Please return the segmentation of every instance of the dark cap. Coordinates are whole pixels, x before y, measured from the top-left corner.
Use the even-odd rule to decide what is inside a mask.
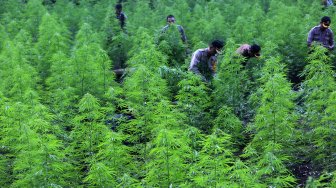
[[[211,42],[211,46],[219,49],[222,49],[224,45],[224,42],[220,40],[215,40]]]
[[[122,5],[121,4],[117,4],[115,7],[115,9],[120,10],[122,9]]]
[[[254,45],[251,45],[250,51],[255,54],[255,53],[259,53],[261,49],[262,48],[258,45],[256,44],[252,44]]]
[[[321,23],[324,22],[324,23],[331,22],[331,18],[327,16],[325,16],[321,18]]]

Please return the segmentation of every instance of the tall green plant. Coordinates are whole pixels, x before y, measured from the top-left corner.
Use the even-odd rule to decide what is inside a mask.
[[[228,176],[229,178],[230,167],[233,161],[233,155],[230,149],[231,145],[230,136],[221,130],[214,127],[213,133],[207,136],[205,140],[202,143],[203,147],[200,153],[200,160],[196,164],[196,175],[193,180],[197,187],[203,187],[207,186],[216,187],[224,187],[230,185]]]
[[[244,94],[247,90],[248,85],[248,81],[246,73],[246,70],[244,70],[242,65],[243,57],[242,57],[235,53],[235,48],[236,46],[234,41],[230,39],[227,42],[225,49],[225,53],[224,57],[220,61],[218,68],[218,74],[214,80],[214,84],[215,88],[213,93],[213,97],[215,102],[215,107],[214,105],[215,110],[219,110],[220,107],[224,105],[229,106],[233,108],[235,113],[241,117],[243,116],[243,112],[240,111],[244,109],[244,98],[245,98]]]
[[[211,131],[212,125],[210,120],[210,116],[209,109],[211,104],[210,99],[209,92],[208,94],[209,89],[201,79],[202,78],[192,73],[188,73],[185,79],[181,80],[178,84],[180,88],[176,97],[178,107],[182,113],[186,114],[187,118],[186,124],[196,127],[208,133],[210,129]]]
[[[27,31],[28,31],[30,35],[31,35],[34,42],[37,41],[38,36],[38,32],[39,26],[42,20],[43,14],[44,16],[47,11],[46,9],[42,4],[42,0],[29,0],[24,11],[24,16],[25,20],[23,28]]]
[[[336,116],[335,112],[336,108],[336,93],[332,92],[327,102],[327,106],[325,110],[325,114],[322,119],[321,124],[321,126],[318,126],[314,131],[315,138],[319,138],[314,140],[317,147],[317,153],[318,153],[316,157],[318,161],[322,162],[325,171],[333,171],[336,167],[336,139],[335,141],[336,135],[335,129],[336,121]]]
[[[332,108],[333,103],[327,103],[331,94],[335,91],[336,85],[334,78],[334,72],[330,64],[331,63],[329,57],[325,55],[326,51],[323,47],[317,46],[313,48],[313,52],[308,56],[309,63],[302,74],[307,79],[302,84],[302,95],[304,102],[304,106],[303,122],[306,128],[302,130],[305,135],[304,139],[306,151],[309,158],[314,158],[314,166],[317,168],[323,164],[330,164],[326,161],[324,161],[325,157],[329,159],[330,150],[325,150],[321,144],[323,143],[329,146],[330,140],[325,140],[326,137],[330,137],[333,132],[328,132],[328,134],[324,134],[326,130],[332,126],[333,122],[323,121],[323,119],[333,118],[330,113],[326,114],[326,108]],[[322,146],[321,148],[317,146]]]
[[[57,134],[50,125],[46,116],[41,114],[40,110],[33,106],[20,103],[7,104],[8,108],[3,112],[6,120],[2,127],[2,133],[1,144],[4,148],[8,148],[8,153],[4,155],[9,160],[11,169],[9,171],[12,175],[8,177],[8,182],[10,182],[13,187],[19,187],[34,186],[39,187],[56,185],[54,186],[66,186],[67,185],[67,171],[70,167],[65,160],[65,156],[62,149],[64,145],[54,136]]]
[[[218,129],[229,135],[231,135],[233,143],[231,144],[237,147],[243,145],[245,141],[243,132],[244,130],[242,123],[237,116],[233,114],[233,112],[232,108],[226,106],[222,106],[219,110],[217,115],[213,123],[214,124],[214,128]]]
[[[151,72],[151,69],[144,65],[139,64],[134,72],[130,76],[125,79],[124,84],[124,92],[125,98],[123,102],[124,106],[123,113],[131,114],[134,118],[127,122],[126,122],[119,127],[119,130],[121,130],[128,136],[127,141],[129,143],[133,146],[132,149],[136,154],[138,169],[139,169],[138,173],[144,176],[143,173],[146,173],[145,166],[148,160],[149,150],[147,144],[152,138],[151,132],[156,126],[153,120],[153,113],[157,107],[161,100],[167,100],[168,96],[168,89],[164,80],[156,73]]]
[[[1,77],[0,83],[1,83],[0,89],[4,94],[4,95],[9,97],[13,100],[22,101],[24,93],[29,90],[36,88],[36,84],[37,80],[36,73],[35,69],[30,65],[28,63],[28,59],[27,55],[24,50],[25,45],[19,42],[14,45],[14,42],[10,41],[6,41],[6,48],[1,51],[0,57],[1,61],[0,65],[1,69],[1,73],[0,77]]]
[[[73,117],[75,113],[75,105],[77,99],[75,89],[72,85],[72,80],[73,72],[71,62],[69,56],[59,51],[51,57],[50,76],[47,78],[46,83],[49,92],[47,94],[45,102],[49,105],[50,110],[54,113],[55,117],[54,122],[62,124],[64,127],[68,127],[71,125],[70,121]]]
[[[65,54],[69,54],[70,44],[70,36],[68,31],[63,24],[59,22],[55,16],[47,13],[42,18],[40,26],[39,24],[39,29],[38,42],[36,43],[36,47],[39,53],[39,57],[38,70],[40,74],[42,79],[45,80],[50,74],[50,67],[52,63],[52,58],[55,53],[61,52]]]
[[[132,159],[128,152],[128,148],[121,143],[125,139],[121,133],[113,132],[106,127],[101,128],[106,132],[102,141],[98,146],[99,151],[95,154],[94,158],[90,161],[89,170],[87,177],[83,180],[91,186],[102,187],[114,187],[125,184],[122,178],[128,176],[132,173],[134,169]],[[134,181],[131,185],[135,185]]]
[[[104,141],[107,130],[105,126],[100,122],[102,115],[100,111],[100,105],[98,101],[95,97],[90,94],[85,94],[78,104],[78,109],[79,113],[74,119],[74,127],[70,135],[71,141],[70,146],[70,150],[72,162],[76,169],[74,173],[74,180],[77,185],[83,185],[83,181],[86,176],[90,168],[90,163],[94,158],[94,157],[99,151],[99,145]]]
[[[98,35],[92,33],[91,26],[87,24],[84,24],[81,29],[76,36],[76,42],[75,49],[71,63],[72,67],[72,79],[71,84],[76,90],[76,95],[83,96],[86,92],[92,93],[98,96],[103,96],[104,94],[112,83],[113,75],[109,71],[111,63],[105,51],[101,47],[101,41]]]
[[[165,187],[178,186],[184,182],[188,170],[188,166],[186,163],[190,156],[191,151],[189,147],[190,139],[186,137],[183,133],[183,123],[182,119],[176,111],[172,109],[172,106],[166,101],[162,100],[158,105],[154,113],[154,119],[153,123],[155,127],[152,132],[153,136],[153,140],[151,142],[151,148],[149,154],[149,162],[145,165],[148,170],[145,180],[149,186],[160,187]]]
[[[247,154],[255,164],[257,169],[257,175],[261,181],[271,186],[280,186],[287,187],[292,185],[295,181],[283,163],[288,162],[289,153],[282,151],[283,146],[287,148],[292,146],[294,128],[296,117],[293,112],[294,104],[293,100],[295,96],[291,90],[290,84],[287,80],[283,72],[283,65],[279,63],[279,58],[272,58],[267,61],[263,71],[264,75],[261,79],[264,84],[258,93],[261,93],[260,104],[255,117],[254,122],[250,125],[249,129],[255,131],[253,139],[246,149]]]
[[[165,31],[160,31],[160,33],[158,37],[158,47],[160,51],[161,51],[168,56],[168,60],[169,60],[168,64],[172,66],[179,67],[184,63],[184,59],[186,58],[186,44],[183,43],[181,39],[181,34],[179,30],[177,25],[173,24],[168,27]]]

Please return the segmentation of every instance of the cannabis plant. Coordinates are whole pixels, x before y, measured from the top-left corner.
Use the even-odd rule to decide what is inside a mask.
[[[200,152],[199,160],[196,164],[196,174],[193,180],[195,183],[196,187],[203,187],[207,186],[216,187],[224,187],[230,185],[228,176],[229,178],[230,167],[232,164],[233,159],[233,155],[230,149],[231,145],[230,136],[221,130],[216,128],[214,128],[212,135],[208,135],[202,143],[203,147]]]
[[[186,124],[196,127],[208,133],[210,129],[211,131],[212,125],[210,122],[210,115],[209,111],[210,105],[210,97],[208,92],[209,90],[208,88],[202,80],[200,76],[194,74],[189,72],[186,76],[186,78],[182,80],[178,84],[180,88],[176,97],[177,101],[178,107],[182,113],[186,114],[187,118]]]
[[[258,169],[255,174],[260,178],[260,180],[270,186],[290,187],[295,181],[295,180],[286,168],[285,162],[288,162],[288,154],[281,149],[284,147],[291,147],[292,145],[293,136],[296,117],[293,112],[294,104],[293,100],[295,96],[291,90],[290,84],[287,80],[283,72],[283,65],[279,63],[279,58],[271,58],[266,63],[263,70],[263,76],[261,79],[264,84],[260,89],[259,93],[261,93],[260,104],[259,108],[257,110],[254,122],[250,124],[249,129],[253,131],[254,135],[253,139],[245,150],[246,154],[251,157],[251,161],[255,164],[254,168]]]
[[[149,154],[149,160],[146,166],[147,172],[145,180],[149,186],[160,187],[165,187],[178,186],[184,182],[188,169],[188,165],[186,163],[190,157],[191,151],[189,147],[190,139],[183,134],[184,125],[183,127],[183,117],[170,105],[168,101],[162,100],[158,105],[153,115],[154,117],[153,124],[155,127],[152,131],[153,137]]]
[[[333,118],[329,110],[333,108],[333,102],[330,101],[331,94],[335,91],[336,85],[334,78],[334,72],[331,66],[329,57],[325,55],[326,51],[323,47],[317,46],[312,49],[314,51],[308,56],[309,64],[305,68],[303,74],[306,80],[302,84],[302,97],[304,101],[304,107],[303,122],[306,128],[302,130],[306,135],[305,137],[305,145],[309,158],[314,158],[314,162],[317,166],[330,163],[326,162],[334,158],[330,156],[330,147],[334,141],[328,139],[332,137],[333,131],[329,132],[328,130],[333,127],[333,122],[328,122],[327,119]],[[325,161],[323,160],[328,157],[327,161]],[[328,107],[328,113],[325,112]]]
[[[214,110],[218,110],[224,105],[228,106],[233,108],[236,115],[243,116],[243,112],[240,111],[244,109],[244,94],[247,89],[247,84],[249,83],[247,78],[246,71],[244,70],[242,65],[243,57],[242,57],[235,53],[235,48],[236,46],[233,40],[228,40],[225,49],[225,53],[224,57],[220,61],[218,67],[218,72],[214,80],[214,84],[215,88],[213,93],[213,97],[215,101]]]
[[[63,24],[58,21],[54,16],[47,13],[43,17],[39,29],[38,42],[36,43],[36,47],[38,50],[39,55],[39,59],[38,70],[40,74],[42,79],[44,80],[50,75],[51,71],[49,70],[52,63],[52,58],[55,53],[61,52],[65,54],[69,54],[70,44],[70,36],[68,31]]]
[[[78,107],[79,114],[75,117],[74,122],[74,127],[72,131],[70,136],[71,140],[70,146],[70,150],[72,162],[76,169],[74,177],[76,177],[75,182],[79,184],[83,184],[83,180],[87,175],[87,173],[90,167],[90,162],[93,160],[95,155],[99,152],[99,146],[103,141],[107,132],[105,125],[100,122],[102,115],[100,111],[100,105],[95,97],[90,94],[86,94],[80,101]]]

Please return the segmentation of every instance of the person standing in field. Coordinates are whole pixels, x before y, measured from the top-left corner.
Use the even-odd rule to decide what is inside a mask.
[[[189,71],[191,71],[196,74],[201,76],[203,80],[208,81],[212,79],[216,72],[217,60],[217,55],[220,54],[223,47],[224,46],[223,41],[219,40],[214,40],[209,44],[208,48],[200,49],[197,50],[193,53],[189,68]]]
[[[167,23],[167,25],[166,26],[162,28],[161,33],[166,33],[169,28],[173,26],[175,26],[176,26],[178,30],[180,33],[182,42],[185,43],[187,42],[187,38],[184,30],[182,26],[181,25],[177,25],[177,24],[175,25],[176,19],[175,18],[173,15],[168,15],[166,19]]]
[[[166,18],[167,25],[160,29],[158,34],[158,38],[156,40],[157,45],[158,43],[158,48],[165,54],[168,56],[168,65],[172,67],[179,67],[184,61],[186,57],[188,50],[187,38],[184,30],[182,26],[175,23],[176,21],[175,17],[172,15],[168,15]]]
[[[115,7],[116,20],[117,19],[118,19],[120,24],[121,29],[124,30],[126,23],[127,16],[126,16],[122,10],[122,6],[121,4],[117,4]]]
[[[311,47],[313,42],[316,42],[326,48],[330,50],[333,50],[334,48],[334,35],[331,29],[330,28],[331,21],[330,17],[326,16],[325,16],[321,18],[320,25],[314,27],[310,30],[308,35],[307,42],[308,47]]]

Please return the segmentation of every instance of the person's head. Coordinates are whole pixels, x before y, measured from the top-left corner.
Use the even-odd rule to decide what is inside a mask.
[[[331,21],[330,17],[326,16],[324,16],[323,18],[322,16],[320,23],[322,27],[322,28],[326,29],[330,27]]]
[[[116,13],[120,13],[122,10],[122,5],[121,4],[117,4],[115,7]]]
[[[176,21],[174,16],[172,15],[168,15],[166,19],[166,20],[168,24],[172,24],[176,22],[174,21]]]
[[[255,44],[254,44],[252,45],[251,45],[250,49],[251,55],[254,57],[258,57],[256,58],[260,57],[260,55],[261,47],[259,45]]]
[[[215,40],[211,42],[209,46],[209,51],[210,55],[213,55],[220,54],[222,49],[224,45],[223,41],[219,40]]]

